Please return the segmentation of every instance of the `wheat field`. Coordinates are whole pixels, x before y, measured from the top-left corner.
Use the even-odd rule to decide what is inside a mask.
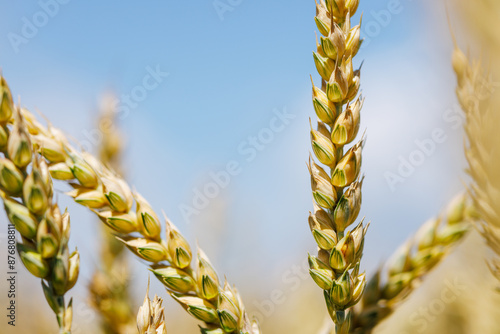
[[[500,6],[494,1],[319,0],[306,2],[221,0],[199,3],[81,3],[59,0],[43,0],[30,4],[2,4],[3,14],[0,71],[0,196],[4,205],[0,235],[1,309],[0,333],[211,334],[311,333],[326,334],[500,333],[497,323],[500,299],[500,151],[498,74],[500,70]]]

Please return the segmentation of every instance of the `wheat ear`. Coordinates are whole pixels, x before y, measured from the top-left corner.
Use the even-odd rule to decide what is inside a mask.
[[[390,315],[398,304],[408,297],[420,284],[425,276],[450,253],[453,248],[462,240],[471,227],[471,223],[477,219],[477,215],[471,202],[461,193],[450,202],[443,217],[433,218],[423,224],[416,234],[407,242],[399,248],[385,267],[386,271],[378,270],[368,282],[362,301],[353,314],[353,328],[355,333],[371,333],[374,327]]]
[[[150,269],[167,288],[168,292],[195,318],[206,323],[206,328],[202,328],[203,333],[243,333],[256,334],[260,333],[257,323],[249,319],[237,290],[225,282],[222,286],[212,265],[204,253],[199,249],[195,267],[191,264],[192,256],[191,247],[173,223],[165,217],[166,239],[161,238],[162,227],[159,218],[147,201],[137,192],[133,193],[125,181],[90,154],[80,152],[71,146],[62,132],[49,125],[46,129],[29,111],[22,109],[22,113],[27,122],[27,126],[33,141],[48,162],[50,173],[54,179],[66,181],[74,189],[69,194],[78,203],[90,209],[108,226],[118,235],[120,240],[137,256],[150,263]]]
[[[101,262],[99,268],[95,270],[89,285],[91,304],[98,312],[101,317],[101,327],[105,333],[114,334],[128,334],[135,325],[133,318],[132,303],[129,290],[130,271],[125,254],[124,244],[115,237],[104,224],[101,224],[102,243],[99,257]],[[102,110],[99,120],[99,129],[101,130],[102,138],[99,148],[99,157],[101,162],[117,171],[121,171],[121,155],[123,139],[116,125],[116,111],[112,105],[113,96],[106,96],[103,100]]]
[[[457,77],[457,86],[456,93],[460,104],[466,116],[466,121],[464,125],[467,140],[465,148],[465,154],[469,166],[467,170],[472,179],[469,191],[481,218],[476,225],[489,246],[496,254],[496,259],[490,262],[491,269],[495,276],[500,280],[500,155],[500,135],[498,128],[500,121],[500,99],[491,80],[483,68],[480,61],[470,62],[466,55],[459,49],[455,47],[452,60],[453,67]]]
[[[314,281],[323,289],[328,311],[335,325],[336,334],[349,333],[351,317],[349,309],[360,300],[366,283],[364,273],[359,275],[359,269],[367,227],[361,222],[352,230],[345,230],[355,222],[360,210],[362,180],[359,180],[363,139],[344,152],[346,148],[357,136],[360,124],[360,113],[363,103],[362,97],[358,97],[360,85],[360,69],[354,71],[352,60],[359,50],[361,44],[360,35],[360,25],[351,28],[351,17],[357,11],[359,0],[321,0],[315,4],[317,10],[315,18],[318,29],[322,35],[313,56],[317,70],[321,77],[321,89],[313,84],[313,105],[319,120],[316,129],[311,126],[311,139],[313,152],[317,159],[328,171],[310,159],[308,166],[310,174],[315,208],[314,214],[310,214],[309,221],[310,227],[319,249],[317,257],[309,255],[310,273]]]
[[[10,91],[3,77],[0,77],[0,150],[3,156],[0,160],[0,193],[8,218],[22,237],[22,242],[17,243],[17,250],[24,265],[32,275],[42,279],[42,287],[48,303],[56,315],[61,334],[71,333],[72,317],[72,298],[66,305],[65,295],[76,283],[79,272],[79,254],[77,250],[70,254],[68,246],[70,231],[70,218],[67,212],[62,214],[53,199],[52,181],[45,161],[33,151],[32,143],[19,109],[14,107]],[[15,250],[9,248],[9,254],[14,255]],[[14,124],[9,124],[12,119]]]
[[[162,306],[163,299],[156,295],[152,301],[149,298],[149,279],[148,284],[146,295],[143,304],[139,309],[137,316],[137,326],[139,334],[167,334],[167,332],[165,324],[164,309]]]

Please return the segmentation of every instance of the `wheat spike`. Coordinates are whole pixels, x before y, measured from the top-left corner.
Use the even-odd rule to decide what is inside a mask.
[[[56,315],[61,334],[71,333],[72,319],[72,298],[66,305],[65,300],[65,293],[74,286],[78,278],[80,261],[77,249],[70,254],[68,246],[70,231],[70,218],[67,212],[62,214],[53,199],[52,181],[45,160],[35,152],[24,120],[19,109],[14,106],[10,91],[4,78],[0,76],[0,129],[1,135],[0,150],[2,154],[0,161],[0,193],[8,218],[22,237],[22,242],[17,242],[17,250],[24,265],[31,274],[42,279],[43,291],[49,305]]]
[[[101,327],[105,333],[114,334],[121,334],[130,333],[132,328],[137,324],[133,321],[132,303],[129,290],[130,271],[126,257],[124,244],[115,237],[103,223],[101,226],[102,239],[100,254],[100,266],[94,273],[89,284],[89,288],[91,305],[96,309],[101,317]],[[99,148],[99,159],[105,165],[121,173],[121,155],[123,138],[116,124],[116,113],[113,96],[107,94],[102,102],[101,112],[98,127],[102,135],[102,139]]]
[[[196,265],[192,265],[192,254],[191,247],[173,223],[165,217],[166,238],[161,237],[162,227],[159,218],[147,201],[138,192],[132,192],[127,183],[113,171],[89,153],[79,151],[72,146],[62,132],[50,125],[45,128],[29,111],[22,109],[32,141],[48,163],[50,173],[54,179],[66,181],[73,189],[69,194],[76,202],[90,209],[100,218],[102,222],[112,229],[120,241],[138,257],[150,263],[150,269],[166,287],[168,292],[195,318],[205,322],[206,328],[202,329],[205,333],[239,332],[255,334],[260,332],[256,323],[249,319],[237,290],[226,283],[221,286],[218,276],[203,252],[199,251]],[[203,312],[199,312],[199,303],[205,305]]]
[[[454,70],[457,76],[457,85],[456,94],[466,117],[464,127],[466,135],[465,155],[469,165],[467,171],[472,179],[469,191],[481,218],[477,223],[478,229],[490,247],[496,253],[497,258],[489,263],[494,275],[500,280],[500,208],[498,204],[500,200],[500,136],[498,130],[498,124],[500,124],[500,96],[496,91],[497,87],[492,81],[492,77],[487,74],[480,61],[469,61],[468,57],[459,49],[455,47],[452,60]]]
[[[368,282],[362,301],[353,314],[353,328],[355,333],[371,333],[375,326],[392,314],[396,307],[412,293],[420,284],[427,274],[441,262],[462,240],[478,217],[470,199],[463,194],[459,194],[449,204],[443,217],[436,217],[424,223],[415,235],[398,249],[383,271],[379,269]]]
[[[316,158],[324,167],[317,164],[311,157],[308,166],[310,174],[315,208],[314,214],[310,214],[309,221],[310,227],[319,250],[317,256],[309,256],[310,274],[314,281],[323,289],[328,312],[335,325],[335,333],[340,334],[349,333],[351,318],[350,309],[361,299],[366,282],[364,273],[360,274],[359,269],[364,243],[364,237],[368,227],[361,222],[352,230],[345,230],[355,222],[360,210],[361,202],[361,189],[363,181],[359,179],[363,139],[348,149],[348,145],[357,137],[360,124],[360,113],[364,99],[359,95],[360,81],[360,69],[354,71],[352,60],[359,50],[361,44],[360,35],[360,24],[351,28],[351,17],[357,10],[360,0],[320,0],[316,5],[316,15],[315,20],[321,36],[313,56],[317,70],[321,77],[321,87],[316,87],[313,81],[313,105],[318,118],[318,123],[316,129],[311,125],[311,139],[313,152]]]
[[[472,31],[476,40],[480,42],[486,50],[491,63],[487,71],[479,60],[472,60],[459,49],[456,40],[452,58],[453,67],[457,76],[457,86],[456,93],[466,117],[464,127],[466,134],[465,154],[469,165],[467,172],[472,177],[472,184],[468,187],[472,197],[477,205],[482,220],[477,223],[478,228],[491,250],[496,254],[496,258],[489,262],[490,268],[495,277],[500,280],[500,211],[498,205],[500,198],[500,134],[497,129],[500,119],[500,95],[498,91],[498,75],[500,71],[500,64],[498,60],[500,55],[500,35],[498,15],[500,9],[500,5],[497,1],[485,0],[479,0],[472,2],[464,0],[457,0],[458,7],[464,17],[464,25],[468,31]]]
[[[167,334],[167,332],[165,324],[164,309],[162,306],[163,299],[156,295],[152,301],[149,298],[149,279],[148,284],[146,295],[143,304],[139,309],[137,316],[137,326],[139,334]]]

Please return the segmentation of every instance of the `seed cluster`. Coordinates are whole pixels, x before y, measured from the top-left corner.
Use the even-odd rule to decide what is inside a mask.
[[[56,315],[61,333],[70,333],[72,321],[72,299],[67,305],[64,300],[65,293],[76,284],[79,273],[79,254],[77,250],[70,254],[68,246],[70,231],[70,218],[67,212],[61,214],[57,204],[53,202],[53,190],[52,181],[47,164],[43,158],[33,150],[33,144],[24,119],[19,109],[14,106],[9,88],[4,78],[0,76],[0,193],[8,218],[22,237],[22,242],[17,244],[18,253],[24,265],[31,274],[42,279],[43,290],[48,303]]]
[[[349,333],[351,318],[350,308],[360,301],[366,284],[365,273],[359,274],[360,263],[367,227],[361,222],[352,230],[345,230],[355,222],[361,208],[361,190],[363,181],[360,174],[363,139],[350,147],[345,148],[357,138],[360,125],[360,112],[363,105],[363,98],[359,96],[360,84],[360,69],[353,70],[353,58],[358,52],[362,42],[360,38],[360,25],[351,28],[351,18],[357,11],[359,0],[322,0],[316,4],[317,10],[315,20],[321,36],[313,56],[317,70],[321,77],[321,87],[316,87],[313,81],[313,104],[318,120],[316,129],[311,126],[311,137],[312,149],[316,158],[324,167],[317,164],[311,156],[308,164],[315,207],[314,213],[309,215],[309,224],[319,250],[317,256],[309,256],[310,273],[314,281],[323,289],[327,307],[338,334]]]

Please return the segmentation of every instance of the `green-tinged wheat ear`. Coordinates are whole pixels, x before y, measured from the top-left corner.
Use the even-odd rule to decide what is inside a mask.
[[[328,311],[334,325],[336,333],[349,333],[351,322],[351,307],[358,303],[363,293],[366,280],[364,274],[358,273],[367,227],[360,223],[352,230],[347,230],[356,220],[360,210],[362,181],[359,180],[363,139],[349,148],[345,146],[354,141],[358,134],[360,122],[360,113],[364,100],[358,96],[360,84],[360,70],[354,71],[352,59],[358,52],[360,45],[360,25],[352,27],[350,22],[359,5],[359,1],[330,0],[316,2],[316,24],[322,36],[313,55],[316,68],[321,78],[320,88],[313,84],[313,105],[318,119],[317,128],[311,127],[311,141],[313,154],[322,166],[318,165],[311,157],[308,166],[311,177],[312,194],[315,204],[315,211],[309,218],[310,228],[319,250],[317,257],[309,256],[310,274],[315,283],[323,290]]]
[[[399,303],[406,299],[416,287],[415,283],[424,278],[435,266],[439,264],[464,237],[471,227],[473,222],[477,220],[477,214],[471,201],[463,193],[455,197],[449,204],[443,216],[431,219],[422,225],[413,238],[404,244],[395,252],[390,261],[384,266],[385,270],[379,269],[368,281],[360,308],[353,312],[352,326],[356,333],[371,333],[372,329],[391,314]],[[386,276],[383,280],[382,275]]]
[[[29,111],[23,109],[22,114],[26,120],[28,130],[35,147],[46,159],[52,177],[66,182],[74,189],[68,193],[77,202],[92,210],[106,226],[110,227],[125,246],[137,256],[150,263],[150,268],[155,275],[166,287],[169,292],[198,297],[217,309],[217,320],[213,319],[199,307],[193,304],[188,313],[198,319],[204,317],[211,322],[206,322],[206,331],[221,330],[255,334],[261,333],[257,323],[249,319],[238,292],[227,283],[222,286],[205,254],[199,250],[197,265],[193,265],[191,247],[173,223],[165,216],[165,238],[161,238],[162,227],[157,215],[147,201],[136,192],[132,192],[124,180],[114,171],[90,154],[79,151],[72,147],[61,131],[50,126],[47,128],[39,123]],[[323,185],[318,188],[318,193],[327,192],[326,196],[332,196],[327,199],[332,206],[336,200],[333,186],[328,190],[323,186],[329,183],[330,177],[325,173],[322,177]],[[51,142],[52,151],[46,153],[42,149],[44,142]],[[96,296],[104,285],[100,283],[94,287]],[[233,309],[228,305],[236,305],[237,311]],[[60,155],[64,156],[64,161],[59,161]],[[57,161],[51,161],[54,157],[58,157]],[[136,211],[131,210],[135,206]]]
[[[22,237],[22,242],[17,242],[17,250],[21,260],[28,271],[34,276],[42,279],[42,286],[47,302],[56,315],[61,334],[71,333],[72,317],[72,301],[65,303],[65,295],[76,283],[79,273],[79,256],[77,250],[70,255],[68,247],[70,228],[69,213],[61,214],[57,205],[53,200],[52,181],[47,164],[34,149],[32,140],[26,123],[19,108],[14,107],[6,81],[0,76],[0,153],[0,193],[8,218]]]

